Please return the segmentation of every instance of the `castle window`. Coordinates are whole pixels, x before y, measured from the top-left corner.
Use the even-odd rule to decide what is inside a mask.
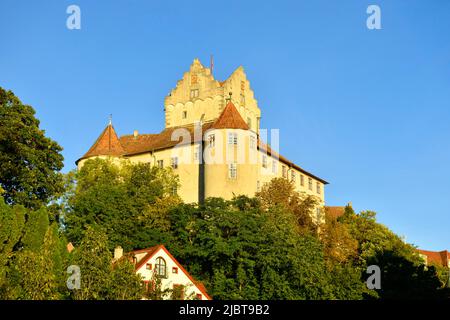
[[[237,177],[237,164],[235,163],[231,163],[228,165],[229,177],[231,179],[236,179]]]
[[[194,156],[194,160],[198,160],[199,158],[200,151],[200,147],[198,146],[195,147]]]
[[[228,144],[231,145],[237,145],[237,133],[233,132],[229,132],[231,133],[228,133]]]
[[[319,182],[317,182],[316,185],[316,191],[319,195],[321,192],[321,186]]]
[[[196,299],[198,300],[202,300],[202,294],[196,294]]]
[[[156,272],[156,275],[160,277],[166,277],[167,274],[166,269],[166,262],[162,257],[158,257],[156,260],[155,268]]]
[[[152,264],[148,263],[146,265],[146,269],[148,270],[152,270]]]
[[[163,168],[164,166],[164,161],[162,160],[157,160],[157,165],[159,168]]]
[[[274,158],[272,161],[272,173],[274,173],[274,175],[277,171],[277,162]]]
[[[173,196],[177,195],[177,186],[175,185],[173,186],[172,187],[172,195],[175,195]]]
[[[321,217],[322,217],[321,210],[318,206],[316,209],[316,219],[317,223],[320,223]]]
[[[263,168],[267,168],[267,155],[263,155],[262,158],[262,164]]]
[[[208,137],[209,148],[210,146],[211,148],[215,146],[215,136],[214,134],[210,134]]]
[[[171,165],[173,169],[177,169],[178,167],[178,157],[172,157],[171,160]]]
[[[304,175],[301,174],[300,177],[300,185],[303,186],[304,186]]]
[[[282,168],[282,176],[283,178],[287,178],[287,169],[285,165],[283,165]]]
[[[193,98],[197,98],[199,95],[199,90],[197,89],[192,89],[190,92],[190,96],[191,100]]]
[[[309,190],[313,190],[313,183],[312,178],[309,178],[308,180],[308,184]]]
[[[261,188],[260,187],[260,182],[258,179],[257,184],[257,192],[260,192]]]
[[[173,267],[172,269],[172,273],[174,274],[178,274],[178,268],[177,267]]]
[[[187,111],[183,111],[182,114],[182,118],[185,119],[187,118]]]
[[[296,175],[295,171],[291,171],[291,181],[295,183],[296,177]]]
[[[254,136],[250,136],[250,149],[256,149],[256,140]]]

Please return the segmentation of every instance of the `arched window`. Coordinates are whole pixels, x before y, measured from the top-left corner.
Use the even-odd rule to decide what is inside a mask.
[[[156,272],[157,275],[161,277],[166,277],[166,264],[165,260],[161,257],[158,257],[156,260],[155,268]]]

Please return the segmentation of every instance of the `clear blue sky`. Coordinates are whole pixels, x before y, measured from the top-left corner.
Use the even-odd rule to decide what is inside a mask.
[[[143,133],[159,132],[163,127],[163,99],[196,56],[208,66],[210,54],[214,54],[216,78],[225,79],[238,65],[243,65],[262,110],[262,128],[280,128],[281,152],[296,163],[330,182],[325,192],[328,205],[344,205],[351,200],[356,210],[370,209],[378,212],[378,219],[407,240],[425,249],[436,250],[450,249],[450,1],[380,0],[236,1],[101,1],[97,0],[43,1],[0,0],[0,86],[13,90],[22,101],[34,107],[46,133],[64,147],[65,171],[73,169],[75,160],[86,152],[106,125],[110,112],[118,134],[129,134],[135,129]],[[82,14],[81,30],[66,29],[66,7],[71,4],[79,4]],[[366,25],[366,9],[372,3],[381,7],[382,30],[367,30]]]

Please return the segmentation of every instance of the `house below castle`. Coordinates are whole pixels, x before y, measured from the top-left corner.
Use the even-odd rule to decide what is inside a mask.
[[[168,300],[172,299],[187,300],[212,300],[202,283],[194,279],[165,247],[163,244],[148,248],[134,251],[124,254],[121,247],[116,248],[114,254],[114,261],[125,258],[129,259],[135,265],[135,271],[141,278],[147,290],[158,291],[162,299]]]

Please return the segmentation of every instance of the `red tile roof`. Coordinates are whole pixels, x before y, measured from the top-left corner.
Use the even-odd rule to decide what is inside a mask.
[[[121,137],[120,141],[126,150],[126,156],[131,155],[169,148],[178,145],[183,142],[182,131],[180,131],[178,135],[177,130],[186,130],[193,141],[186,141],[185,144],[190,144],[198,141],[207,130],[211,128],[212,124],[211,122],[202,125],[200,136],[198,137],[194,134],[195,126],[191,125],[166,128],[158,134],[149,134],[139,135],[136,137],[133,135],[126,135]],[[174,141],[172,141],[172,135],[174,135]]]
[[[125,150],[120,142],[112,124],[109,124],[100,135],[95,142],[88,151],[81,159],[87,158],[89,157],[105,155],[106,156],[120,156],[125,154]]]
[[[219,117],[212,126],[212,128],[217,129],[237,129],[248,130],[249,128],[246,122],[242,118],[240,114],[234,105],[230,100]]]
[[[427,256],[427,265],[429,265],[436,264],[436,265],[448,267],[448,262],[450,258],[450,254],[447,250],[439,251],[432,251],[417,249],[419,253],[424,255]]]
[[[345,207],[341,206],[325,206],[325,211],[327,215],[331,218],[336,219],[343,215],[345,211]]]
[[[181,136],[174,135],[174,139],[179,138],[173,141],[172,140],[172,134],[177,130],[187,130],[192,138],[201,138],[202,134],[212,127],[212,122],[202,124],[202,129],[200,137],[196,137],[194,133],[195,129],[194,125],[191,125],[167,128],[157,134],[138,134],[137,136],[131,135],[125,135],[119,138],[118,139],[113,128],[113,132],[117,139],[111,139],[114,143],[115,149],[119,149],[119,144],[121,152],[112,152],[104,148],[105,147],[100,148],[96,146],[100,145],[105,146],[105,141],[109,141],[109,137],[104,133],[107,132],[108,127],[106,128],[94,144],[85,155],[76,161],[76,165],[80,160],[99,155],[128,156],[145,153],[172,147],[179,145],[183,137]],[[199,141],[186,141],[187,144]]]
[[[267,154],[277,158],[282,162],[286,164],[290,167],[292,167],[301,172],[323,183],[324,184],[328,184],[328,182],[314,175],[300,167],[283,156],[272,150],[270,146],[261,141],[258,136],[258,148],[262,151],[267,151]]]

